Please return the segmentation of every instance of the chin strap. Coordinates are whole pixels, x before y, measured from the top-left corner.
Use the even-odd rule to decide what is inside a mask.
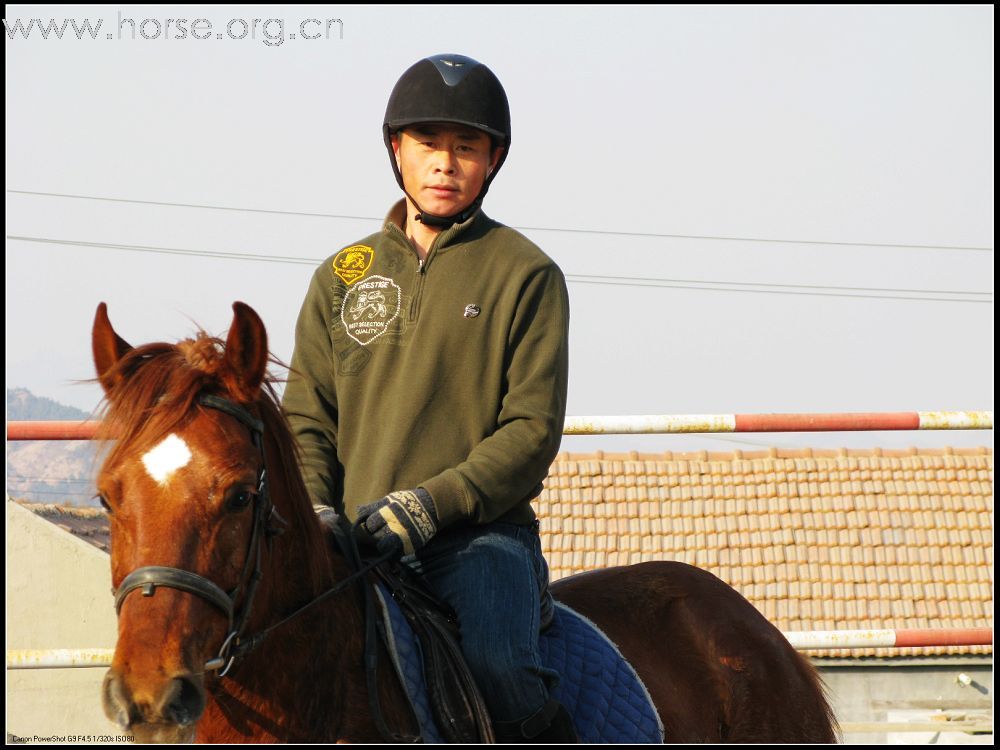
[[[480,207],[478,200],[463,212],[446,217],[442,217],[420,211],[415,215],[415,220],[432,227],[439,228],[447,228],[457,223],[462,223],[468,220]]]
[[[417,209],[415,220],[420,222],[427,226],[437,228],[445,229],[457,223],[463,223],[473,216],[480,208],[482,203],[482,194],[469,206],[461,212],[448,216],[439,216],[426,212],[420,207],[418,203],[405,189],[404,193]]]

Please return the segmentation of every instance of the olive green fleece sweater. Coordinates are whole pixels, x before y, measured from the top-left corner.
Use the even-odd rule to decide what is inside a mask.
[[[422,264],[402,229],[406,205],[401,201],[391,211],[382,230],[328,258],[315,272],[297,322],[295,348],[283,404],[302,451],[305,481],[314,504],[343,505],[352,520],[358,507],[396,490],[424,487],[433,498],[441,527],[503,520],[524,523],[535,519],[529,501],[537,496],[560,443],[565,414],[568,361],[568,297],[563,274],[553,261],[523,235],[479,213],[439,234]]]

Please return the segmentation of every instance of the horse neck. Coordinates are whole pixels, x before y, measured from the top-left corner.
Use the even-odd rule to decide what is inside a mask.
[[[279,626],[217,686],[199,731],[199,740],[245,742],[254,739],[302,740],[333,739],[346,736],[356,714],[362,710],[365,687],[362,652],[363,614],[357,587],[349,586]],[[272,484],[272,500],[290,526],[265,547],[262,579],[257,592],[247,632],[252,635],[278,622],[348,576],[349,570],[341,555],[332,553],[306,498],[298,497],[279,481]],[[294,503],[306,503],[307,513]]]
[[[265,432],[264,447],[271,501],[288,526],[279,536],[272,538],[265,553],[267,570],[261,585],[262,608],[272,615],[283,612],[282,617],[326,590],[346,575],[347,568],[340,556],[333,553],[314,512],[299,471],[297,459],[286,424],[279,416],[271,416]]]
[[[366,708],[361,635],[363,622],[355,588],[350,587],[300,614],[271,633],[262,644],[236,667],[231,677],[222,680],[214,691],[199,731],[199,740],[217,742],[337,740],[353,735],[352,727]],[[289,610],[270,610],[276,621]]]
[[[347,576],[348,571],[343,559],[324,545],[325,540],[322,533],[307,524],[315,519],[292,516],[288,522],[288,527],[280,535],[265,542],[263,574],[251,621],[253,627],[268,627],[295,611],[335,585]],[[276,634],[293,625],[313,609],[334,610],[338,616],[349,617],[355,608],[347,597],[334,595],[331,599],[320,603],[282,626]]]

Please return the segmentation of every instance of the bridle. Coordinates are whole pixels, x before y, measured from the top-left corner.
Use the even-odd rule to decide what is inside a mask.
[[[237,587],[228,592],[201,575],[174,567],[158,566],[147,566],[139,568],[127,575],[114,593],[116,610],[119,614],[124,601],[133,590],[141,589],[143,596],[152,597],[158,587],[172,588],[199,596],[221,610],[227,617],[227,634],[217,656],[206,663],[206,671],[221,669],[220,676],[224,676],[232,666],[235,658],[243,653],[241,636],[249,618],[255,594],[262,575],[262,539],[272,537],[282,532],[287,525],[272,504],[268,488],[266,467],[263,450],[263,423],[243,408],[226,399],[204,393],[197,399],[201,405],[219,410],[235,418],[250,429],[254,445],[261,454],[261,467],[257,476],[252,529],[247,553]],[[240,606],[236,603],[242,598]]]
[[[310,607],[337,593],[388,558],[381,556],[319,595],[278,622],[251,636],[244,635],[257,588],[262,577],[263,540],[272,538],[283,532],[288,524],[277,511],[270,499],[263,445],[263,422],[238,405],[224,398],[204,393],[198,399],[198,404],[219,410],[235,418],[250,429],[254,445],[261,452],[261,468],[258,475],[256,493],[254,497],[253,526],[246,556],[238,584],[229,593],[207,578],[186,570],[164,566],[144,566],[128,574],[113,592],[116,610],[119,614],[124,601],[131,592],[140,588],[144,597],[154,596],[157,588],[170,588],[187,592],[202,598],[223,612],[227,619],[227,634],[216,657],[207,661],[204,667],[205,671],[221,670],[219,676],[225,676],[238,658],[243,657],[258,646],[273,631]]]

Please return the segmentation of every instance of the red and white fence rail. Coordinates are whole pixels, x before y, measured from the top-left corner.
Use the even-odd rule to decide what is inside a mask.
[[[823,413],[770,414],[670,415],[567,417],[563,434],[581,435],[592,434],[705,433],[760,432],[881,431],[916,430],[964,430],[993,429],[993,415],[992,411],[962,411],[954,412]]]
[[[829,649],[886,647],[891,648],[916,647],[993,645],[992,628],[937,628],[935,629],[887,629],[783,632],[783,634],[796,649],[802,651]]]
[[[926,412],[755,414],[595,416],[566,417],[563,433],[568,435],[768,432],[883,431],[928,430],[991,430],[993,426],[993,411],[936,411]],[[7,423],[7,440],[85,440],[93,438],[101,422],[91,421],[15,421]]]
[[[993,645],[993,634],[991,628],[970,628],[964,629],[841,630],[835,631],[803,631],[783,633],[793,647],[801,651],[847,648],[895,647],[925,647],[959,645]],[[107,667],[111,664],[113,649],[94,649],[7,650],[6,669],[34,669]]]

